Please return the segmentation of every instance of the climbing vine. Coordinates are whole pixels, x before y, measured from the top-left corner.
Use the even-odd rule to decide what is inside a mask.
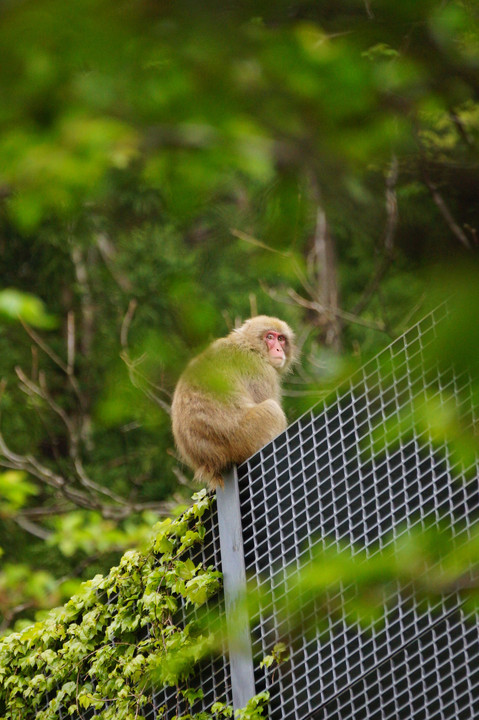
[[[188,685],[199,660],[220,646],[218,627],[201,620],[201,612],[208,600],[217,594],[221,584],[221,574],[213,568],[194,562],[190,550],[202,542],[205,534],[202,518],[214,500],[202,491],[193,496],[194,504],[177,519],[167,519],[157,524],[154,541],[147,552],[128,551],[106,577],[98,575],[84,585],[81,593],[75,596],[64,606],[51,612],[46,620],[5,638],[0,645],[0,720],[58,720],[67,716],[78,718],[94,717],[106,720],[138,720],[151,711],[152,693],[158,686],[173,686],[188,712],[172,716],[178,720],[203,720],[233,716],[232,708],[219,697],[208,712],[192,712],[195,701],[203,697],[202,689]],[[245,720],[261,718],[269,696],[263,692],[236,716]],[[187,622],[178,620],[180,607],[186,610]],[[168,717],[164,708],[156,713],[157,718]]]

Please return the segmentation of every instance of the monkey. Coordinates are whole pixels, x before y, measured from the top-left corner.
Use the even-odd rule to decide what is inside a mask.
[[[297,360],[298,353],[293,332],[286,323],[276,318],[262,315],[251,318],[224,338],[217,339],[202,353],[192,360],[180,377],[174,392],[172,403],[172,429],[176,445],[182,458],[195,472],[194,481],[205,483],[212,489],[224,486],[222,473],[234,464],[240,464],[286,429],[287,423],[281,404],[281,378]]]

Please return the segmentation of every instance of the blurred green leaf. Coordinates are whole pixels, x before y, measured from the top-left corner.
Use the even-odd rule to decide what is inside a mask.
[[[19,471],[12,470],[0,473],[0,515],[11,514],[23,507],[29,498],[38,494],[38,489],[36,485],[27,479],[26,473]]]
[[[0,290],[0,317],[16,321],[21,320],[36,327],[49,330],[54,329],[57,325],[57,321],[55,317],[47,313],[44,303],[38,298],[28,293],[12,289]]]

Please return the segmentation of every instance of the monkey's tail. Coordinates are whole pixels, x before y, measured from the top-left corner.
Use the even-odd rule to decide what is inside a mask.
[[[215,490],[218,486],[222,488],[224,487],[224,482],[222,476],[218,472],[211,469],[206,466],[201,466],[195,470],[194,479],[197,482],[207,484],[211,490]]]

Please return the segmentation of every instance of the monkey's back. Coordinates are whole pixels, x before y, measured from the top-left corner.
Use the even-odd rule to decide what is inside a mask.
[[[176,445],[184,460],[194,469],[207,468],[203,474],[216,473],[230,465],[233,458],[238,456],[236,442],[240,421],[249,409],[270,398],[280,403],[280,388],[278,374],[258,353],[227,338],[218,340],[190,363],[179,380],[173,397],[172,410],[172,427]]]

